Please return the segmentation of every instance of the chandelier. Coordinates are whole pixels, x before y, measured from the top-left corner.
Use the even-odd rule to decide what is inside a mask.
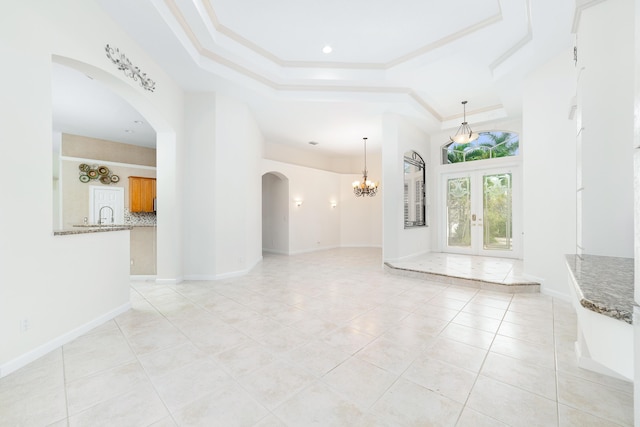
[[[466,120],[466,107],[467,101],[462,101],[463,109],[463,121],[456,133],[453,137],[449,137],[451,141],[456,143],[463,144],[471,142],[475,140],[479,137],[478,133],[473,132],[471,128],[468,124]]]
[[[364,136],[364,164],[363,177],[362,181],[353,181],[353,187],[354,193],[356,197],[361,197],[367,196],[372,197],[376,195],[378,188],[378,184],[368,180],[368,173],[366,163],[366,142],[368,138]]]

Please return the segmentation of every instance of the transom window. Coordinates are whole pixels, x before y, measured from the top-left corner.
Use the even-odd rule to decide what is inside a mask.
[[[442,146],[442,163],[447,164],[458,163],[503,157],[514,156],[519,155],[519,136],[516,132],[496,131],[479,133],[479,138],[469,143],[462,144],[450,142]]]

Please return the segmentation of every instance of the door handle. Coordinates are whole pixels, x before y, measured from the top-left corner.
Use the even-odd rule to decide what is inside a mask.
[[[471,217],[472,221],[476,221],[476,214],[472,214],[472,219]]]

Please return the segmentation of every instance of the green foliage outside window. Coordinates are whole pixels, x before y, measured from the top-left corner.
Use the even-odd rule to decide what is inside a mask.
[[[492,132],[483,132],[479,134],[479,138],[471,143],[461,144],[453,143],[443,146],[443,163],[448,164],[472,161],[495,158],[513,156],[517,155],[519,151],[519,137],[517,133],[497,131]]]

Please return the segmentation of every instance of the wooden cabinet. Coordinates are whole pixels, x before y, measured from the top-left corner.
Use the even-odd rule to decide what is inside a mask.
[[[156,195],[156,179],[153,178],[129,176],[129,206],[130,212],[155,212],[154,208]]]

